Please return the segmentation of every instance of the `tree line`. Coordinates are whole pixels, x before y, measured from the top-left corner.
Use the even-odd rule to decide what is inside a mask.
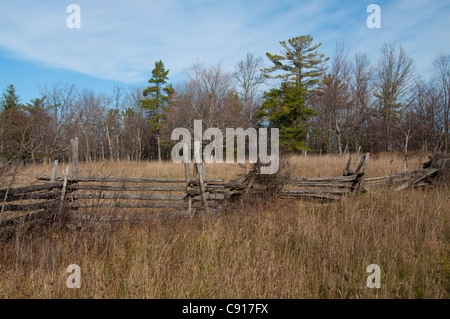
[[[161,61],[156,61],[147,87],[132,86],[126,89],[116,86],[108,93],[78,88],[71,84],[61,83],[41,86],[39,97],[23,105],[13,83],[5,89],[0,100],[0,155],[3,163],[17,159],[36,163],[69,158],[69,140],[78,135],[80,155],[84,161],[159,160],[169,159],[172,146],[171,133],[177,127],[193,128],[194,120],[202,120],[204,129],[211,127],[224,128],[275,127],[280,128],[280,149],[285,152],[343,153],[360,149],[367,152],[418,150],[426,152],[437,150],[449,151],[450,79],[450,54],[440,54],[433,60],[431,78],[425,80],[417,73],[413,61],[401,46],[384,44],[376,61],[371,62],[365,53],[350,54],[345,41],[337,41],[333,57],[327,57],[319,51],[322,43],[315,43],[309,34],[280,42],[281,50],[279,54],[266,53],[266,59],[249,54],[237,64],[232,72],[228,72],[219,64],[208,66],[197,62],[185,70],[183,82],[173,85],[169,81],[170,72]]]

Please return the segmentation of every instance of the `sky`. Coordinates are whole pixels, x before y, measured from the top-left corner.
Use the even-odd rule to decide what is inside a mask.
[[[75,84],[78,88],[89,88],[99,92],[112,93],[114,86],[126,87],[138,85],[146,85],[156,61],[162,60],[169,71],[169,79],[175,85],[183,80],[185,70],[196,62],[212,66],[220,62],[225,70],[232,72],[236,63],[245,58],[248,51],[268,62],[265,53],[279,54],[281,49],[279,41],[302,35],[312,35],[315,44],[321,42],[320,51],[332,58],[337,40],[346,41],[351,56],[357,52],[366,53],[372,62],[376,63],[383,43],[401,45],[414,61],[417,72],[426,78],[430,76],[433,59],[440,54],[450,54],[450,0],[395,0],[391,1],[363,0],[185,0],[69,0],[48,0],[44,1],[26,0],[0,0],[0,89],[2,93],[9,84],[14,84],[23,104],[40,95],[40,87],[60,82]],[[381,28],[368,28],[366,20],[372,13],[366,11],[369,4],[376,4],[380,7]],[[66,23],[72,12],[67,12],[67,8],[71,3],[80,7],[80,28],[69,28]]]

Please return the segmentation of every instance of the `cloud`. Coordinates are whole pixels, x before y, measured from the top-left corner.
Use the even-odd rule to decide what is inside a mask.
[[[196,61],[212,64],[222,62],[225,68],[230,69],[250,51],[261,57],[266,52],[279,53],[279,41],[300,35],[311,34],[316,40],[324,43],[323,48],[330,55],[337,37],[347,39],[353,46],[352,51],[360,50],[378,53],[382,42],[401,42],[407,51],[421,64],[429,63],[429,56],[438,54],[440,50],[449,51],[447,17],[450,10],[448,6],[436,1],[395,1],[387,3],[381,2],[382,14],[382,30],[369,30],[365,24],[367,4],[353,1],[291,1],[184,0],[145,1],[131,0],[126,1],[110,0],[73,0],[81,9],[81,29],[69,29],[66,25],[66,7],[73,2],[57,1],[19,1],[0,3],[0,46],[14,57],[36,62],[52,67],[72,70],[104,79],[131,83],[146,80],[156,60],[162,59],[173,75],[179,73]]]

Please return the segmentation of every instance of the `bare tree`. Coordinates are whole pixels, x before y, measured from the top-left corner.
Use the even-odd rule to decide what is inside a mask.
[[[122,137],[123,148],[125,152],[131,155],[131,157],[139,161],[142,159],[146,145],[150,145],[150,128],[147,119],[148,114],[147,114],[146,110],[141,107],[141,100],[144,98],[142,93],[144,88],[136,86],[129,89],[124,101],[124,109],[122,113],[123,127]]]
[[[81,149],[85,148],[84,157],[87,162],[95,161],[99,156],[103,161],[105,158],[104,149],[104,145],[106,138],[106,134],[104,134],[104,118],[103,113],[109,103],[109,100],[105,94],[97,94],[93,91],[88,89],[83,89],[79,97],[79,101],[77,103],[77,107],[78,115],[77,124],[80,134],[80,139]]]
[[[349,110],[351,105],[350,84],[350,65],[348,61],[348,51],[344,41],[337,41],[336,46],[335,53],[330,66],[320,82],[316,91],[317,97],[313,99],[313,105],[321,114],[319,118],[323,134],[327,139],[328,143],[327,151],[331,152],[335,149],[339,154],[343,154],[343,145],[346,127],[349,120]]]
[[[407,57],[405,52],[400,45],[398,51],[394,45],[384,45],[381,51],[381,56],[378,62],[377,68],[378,70],[375,95],[379,101],[380,114],[383,120],[385,136],[385,143],[386,151],[390,152],[392,149],[392,132],[393,126],[398,120],[401,113],[405,108],[405,97],[410,93],[410,89],[413,81],[414,68],[412,59]]]
[[[45,152],[43,162],[45,164],[51,160],[55,153],[60,151],[66,146],[61,141],[70,139],[71,137],[66,135],[74,133],[67,129],[74,117],[75,111],[75,101],[77,92],[74,85],[63,83],[57,83],[50,87],[46,85],[40,88],[41,95],[45,97],[44,106],[52,119],[51,124],[51,134],[53,137],[51,141],[45,146]]]
[[[243,106],[233,86],[232,75],[223,71],[220,64],[208,68],[198,64],[194,64],[191,68],[186,71],[186,80],[183,85],[179,90],[175,109],[172,110],[179,113],[175,121],[179,127],[187,127],[193,129],[193,120],[202,120],[205,127],[216,127],[221,129],[228,127],[241,127],[244,123]]]
[[[450,55],[446,55],[442,54],[435,59],[433,63],[434,71],[434,80],[437,86],[440,100],[439,103],[442,114],[444,130],[444,147],[445,151],[449,151],[449,132],[450,110]]]
[[[264,66],[262,58],[257,58],[251,53],[247,53],[246,59],[241,61],[236,64],[233,76],[237,81],[239,85],[239,94],[244,105],[244,113],[248,118],[249,123],[254,123],[255,119],[254,117],[260,105],[262,94],[259,90],[261,86],[267,82],[267,79],[261,71]]]
[[[364,142],[367,145],[372,144],[372,132],[374,131],[372,123],[373,114],[371,109],[373,92],[373,70],[367,55],[363,53],[356,53],[353,60],[351,85],[352,99],[352,124],[351,122],[352,132],[351,136],[354,138],[355,149],[358,149],[359,145]]]
[[[443,126],[439,110],[439,99],[438,88],[430,82],[426,82],[418,78],[413,88],[413,97],[410,109],[414,116],[413,120],[417,123],[414,126],[414,137],[411,141],[413,147],[420,148],[427,153],[431,149],[435,148],[440,139]]]

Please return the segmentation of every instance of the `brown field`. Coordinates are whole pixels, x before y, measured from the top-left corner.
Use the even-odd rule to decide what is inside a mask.
[[[322,207],[311,202],[279,200],[268,204],[260,200],[246,202],[230,209],[224,215],[158,219],[137,223],[85,223],[76,228],[58,224],[19,231],[13,239],[0,242],[0,298],[447,298],[450,289],[449,214],[450,191],[447,187],[422,190],[407,190],[397,193],[384,189],[375,189],[367,193]],[[135,177],[184,177],[183,165],[168,163],[112,163],[80,163],[80,175],[126,176]],[[291,158],[291,168],[294,176],[318,176],[341,175],[348,158],[329,155],[315,156]],[[371,156],[367,172],[368,177],[381,176],[400,172],[403,166],[402,155],[381,154]],[[232,179],[246,170],[236,164],[206,165],[207,177]],[[38,173],[50,174],[51,166],[35,165],[20,168],[15,186],[30,184]],[[366,285],[367,276],[366,269],[369,264],[378,264],[381,268],[381,289],[369,289]],[[66,288],[67,268],[71,263],[81,266],[81,289]],[[415,156],[409,160],[409,170],[418,169],[427,156]]]

